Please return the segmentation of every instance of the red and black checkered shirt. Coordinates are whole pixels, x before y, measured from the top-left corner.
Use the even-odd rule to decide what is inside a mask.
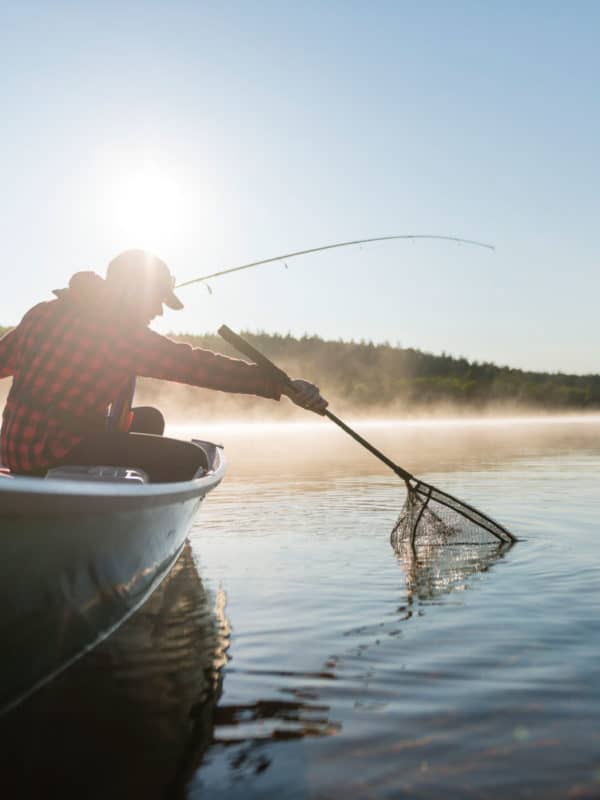
[[[102,428],[109,405],[115,401],[133,375],[162,379],[230,392],[253,394],[279,400],[281,387],[270,381],[256,365],[176,342],[145,327],[121,323],[91,305],[60,299],[41,303],[30,310],[17,327],[0,339],[0,377],[14,376],[4,412],[0,440],[0,462],[15,472],[28,473],[44,470],[61,461],[82,438],[86,429]]]

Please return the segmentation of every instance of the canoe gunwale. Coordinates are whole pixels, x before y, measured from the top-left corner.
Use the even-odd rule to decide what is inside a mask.
[[[205,495],[217,486],[223,478],[226,468],[225,458],[220,448],[215,455],[214,468],[202,476],[188,481],[168,483],[102,482],[96,482],[16,476],[0,481],[0,519],[17,514],[26,514],[29,518],[58,513],[84,515],[111,511],[133,511],[137,508],[152,506],[163,506],[186,501],[194,497]]]

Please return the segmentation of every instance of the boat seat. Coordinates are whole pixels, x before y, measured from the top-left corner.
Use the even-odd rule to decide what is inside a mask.
[[[108,434],[104,433],[88,437],[72,451],[70,458],[71,463],[50,470],[47,477],[56,477],[56,469],[67,470],[77,468],[84,471],[93,470],[109,471],[106,477],[86,477],[79,473],[77,479],[92,480],[127,480],[125,472],[140,474],[146,479],[138,482],[163,483],[188,481],[206,474],[210,465],[206,450],[199,444],[156,435],[136,433],[128,434]],[[120,470],[120,473],[111,475],[110,470]],[[66,476],[73,479],[73,474]],[[132,480],[137,480],[133,474]]]
[[[72,466],[70,465],[53,468],[48,471],[45,476],[46,479],[60,480],[70,480],[96,482],[112,482],[145,483],[149,482],[148,476],[143,470],[124,467],[108,466],[103,465],[91,466]]]
[[[8,478],[12,478],[13,476],[8,468],[0,467],[0,478],[4,477]]]

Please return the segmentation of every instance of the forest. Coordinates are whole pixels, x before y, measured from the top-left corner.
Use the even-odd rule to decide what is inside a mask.
[[[435,413],[512,413],[520,411],[565,412],[596,410],[600,408],[600,375],[575,375],[527,371],[445,354],[435,355],[416,349],[362,341],[325,340],[315,335],[307,335],[297,338],[290,335],[245,332],[241,335],[294,377],[302,377],[318,384],[322,392],[338,410],[359,412],[364,414],[385,413],[404,415]],[[200,405],[210,417],[264,410],[264,400],[250,399],[147,379],[140,379],[136,403],[162,402],[172,414]],[[168,334],[171,338],[218,352],[239,357],[217,334]],[[9,329],[0,327],[0,336]]]
[[[445,354],[435,355],[415,349],[362,341],[333,341],[307,335],[297,338],[287,335],[246,332],[241,334],[258,349],[293,376],[309,379],[320,386],[324,395],[333,400],[341,407],[368,411],[388,409],[397,413],[425,412],[429,410],[458,409],[476,412],[490,410],[536,409],[544,411],[590,410],[600,408],[600,375],[576,375],[527,371]],[[191,344],[231,355],[238,355],[217,335],[206,334],[201,336],[179,335],[172,337]]]

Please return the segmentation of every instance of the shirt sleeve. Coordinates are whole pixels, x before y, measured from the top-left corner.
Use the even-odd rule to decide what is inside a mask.
[[[0,378],[2,378],[14,375],[18,364],[18,346],[20,338],[20,331],[18,326],[5,334],[0,340]]]
[[[137,375],[155,378],[234,393],[252,394],[276,400],[280,400],[282,387],[280,383],[271,379],[257,365],[248,363],[242,360],[224,356],[202,348],[193,348],[188,344],[174,341],[149,329],[144,329],[135,336],[133,344],[132,367]]]

